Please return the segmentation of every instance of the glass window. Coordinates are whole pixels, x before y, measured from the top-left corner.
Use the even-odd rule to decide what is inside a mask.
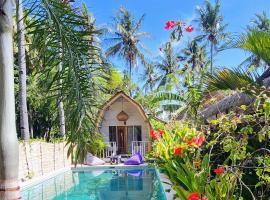
[[[137,141],[142,141],[141,126],[134,126],[134,140]]]
[[[117,141],[116,134],[116,126],[109,126],[109,141],[112,142],[116,142]]]
[[[133,126],[128,126],[128,152],[132,153],[130,152],[132,152],[132,148],[133,134]]]

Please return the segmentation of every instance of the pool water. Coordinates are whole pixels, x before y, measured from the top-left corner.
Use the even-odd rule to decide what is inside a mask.
[[[21,194],[23,200],[108,200],[165,200],[166,198],[161,184],[155,169],[151,168],[138,168],[134,169],[105,169],[81,171],[68,171],[31,187],[23,189]]]

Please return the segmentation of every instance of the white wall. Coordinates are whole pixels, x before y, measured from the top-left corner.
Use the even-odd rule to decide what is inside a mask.
[[[108,108],[104,113],[104,117],[101,122],[101,126],[100,130],[102,134],[104,134],[105,137],[108,142],[109,140],[109,126],[142,126],[142,140],[144,141],[148,141],[149,139],[149,132],[150,132],[148,123],[144,121],[144,117],[139,112],[138,108],[131,103],[126,100],[124,100],[123,105],[123,109],[129,116],[129,118],[125,125],[124,124],[124,122],[121,122],[117,120],[117,116],[122,110],[122,102],[121,98],[117,100],[110,106]]]

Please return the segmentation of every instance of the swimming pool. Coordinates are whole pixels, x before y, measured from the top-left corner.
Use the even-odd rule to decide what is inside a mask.
[[[26,188],[22,188],[21,194],[23,200],[97,200],[166,200],[166,198],[157,172],[154,168],[144,167],[137,167],[133,168],[119,168],[83,169],[69,170],[40,183],[31,186]]]

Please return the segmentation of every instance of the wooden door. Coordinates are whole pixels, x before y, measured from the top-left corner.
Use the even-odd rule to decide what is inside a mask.
[[[117,133],[118,137],[117,137],[118,139],[117,141],[118,145],[117,143],[118,147],[118,154],[126,154],[127,152],[127,130],[125,126],[118,126],[117,129]]]

